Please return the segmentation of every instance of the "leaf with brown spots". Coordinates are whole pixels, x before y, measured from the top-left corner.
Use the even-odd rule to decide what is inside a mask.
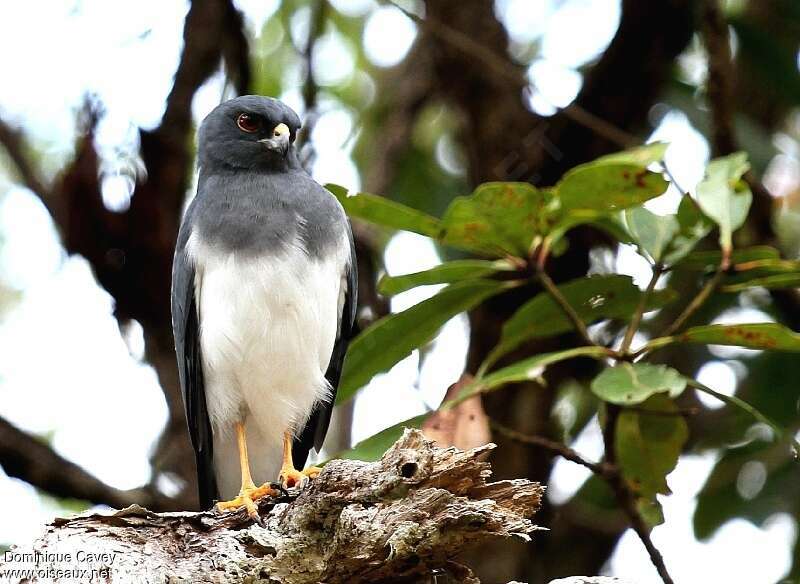
[[[557,196],[561,210],[567,217],[574,211],[590,211],[609,213],[639,205],[666,192],[668,184],[660,174],[648,171],[640,165],[605,161],[601,160],[579,166],[569,171],[556,186]]]
[[[508,256],[527,257],[535,236],[544,234],[547,224],[547,194],[527,183],[493,182],[480,185],[471,196],[454,198],[441,221],[442,229],[439,238],[444,244],[485,255],[497,257]]]
[[[754,323],[750,324],[726,325],[721,324],[693,327],[678,336],[674,340],[684,342],[739,346],[754,349],[800,352],[800,334],[794,332],[781,324],[773,323]]]

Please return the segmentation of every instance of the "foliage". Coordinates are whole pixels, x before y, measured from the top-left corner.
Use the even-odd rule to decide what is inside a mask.
[[[592,358],[603,366],[591,384],[605,428],[607,457],[615,462],[644,522],[652,526],[663,520],[657,495],[668,495],[667,475],[674,469],[691,436],[681,403],[694,390],[709,393],[750,417],[740,430],[745,433],[754,421],[774,428],[778,442],[761,449],[796,473],[789,451],[798,446],[779,428],[786,420],[775,420],[737,396],[726,396],[692,378],[692,373],[654,362],[654,354],[663,347],[691,344],[730,345],[760,350],[800,352],[800,335],[775,322],[759,322],[731,325],[711,323],[686,326],[713,294],[729,296],[749,289],[794,286],[800,281],[800,262],[782,259],[776,249],[765,247],[734,249],[734,234],[747,218],[752,196],[742,177],[749,167],[745,153],[712,160],[694,198],[685,194],[675,214],[658,215],[643,205],[666,191],[668,184],[652,167],[664,156],[664,144],[651,144],[575,167],[551,188],[538,188],[526,183],[489,183],[478,186],[472,194],[455,198],[439,218],[369,194],[350,194],[340,186],[328,185],[351,216],[389,229],[403,228],[429,237],[439,244],[467,251],[481,258],[447,262],[423,272],[383,277],[379,290],[384,294],[397,294],[420,285],[449,284],[434,296],[404,311],[375,322],[352,343],[340,391],[340,401],[350,399],[374,374],[384,371],[428,341],[448,319],[510,289],[529,291],[530,295],[502,326],[499,342],[459,395],[439,406],[444,410],[471,396],[498,390],[510,384],[542,377],[553,364],[577,358]],[[628,275],[598,274],[552,286],[546,269],[553,251],[568,244],[569,231],[582,224],[594,224],[624,243],[632,244],[652,267],[652,280],[646,290],[639,289]],[[565,350],[530,356],[508,363],[530,340],[574,331],[583,332],[585,342]],[[420,425],[425,415],[392,427],[358,445],[347,456],[372,458],[408,424]],[[632,347],[636,332],[644,332],[643,317],[657,323],[662,310],[684,305],[677,318],[638,347]],[[706,281],[681,304],[671,278],[659,289],[664,273],[700,274]],[[588,324],[624,325],[626,334],[618,345],[606,345],[587,333]],[[716,229],[718,250],[694,249]],[[703,519],[701,534],[707,534],[711,519]],[[731,456],[747,457],[752,448]],[[580,490],[578,498],[598,490]]]

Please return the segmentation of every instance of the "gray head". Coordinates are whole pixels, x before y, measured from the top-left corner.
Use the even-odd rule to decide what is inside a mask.
[[[282,171],[300,167],[293,144],[301,124],[298,115],[281,101],[264,96],[248,95],[232,99],[221,104],[209,113],[200,126],[198,138],[199,146],[199,164],[203,171],[230,169],[246,169],[268,171]]]

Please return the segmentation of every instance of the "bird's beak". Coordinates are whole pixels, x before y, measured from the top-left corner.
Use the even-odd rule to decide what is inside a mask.
[[[288,150],[290,142],[290,131],[287,125],[283,123],[280,123],[273,129],[271,137],[259,140],[269,151],[278,153],[285,156]]]

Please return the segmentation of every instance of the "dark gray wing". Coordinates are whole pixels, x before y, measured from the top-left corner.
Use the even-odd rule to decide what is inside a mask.
[[[189,219],[192,213],[189,209],[181,227],[174,257],[172,275],[172,319],[181,388],[190,438],[195,454],[198,479],[198,488],[200,503],[203,509],[210,508],[218,497],[218,493],[213,462],[213,437],[206,402],[199,334],[198,314],[195,293],[195,270],[187,254],[186,246],[191,230]]]
[[[356,256],[351,227],[348,221],[347,225],[350,247],[350,260],[345,277],[346,287],[344,301],[339,321],[339,329],[331,357],[325,376],[332,389],[332,396],[330,402],[320,402],[312,413],[302,433],[295,438],[293,444],[293,461],[296,467],[302,469],[306,462],[309,452],[312,447],[319,451],[327,433],[347,348],[354,335],[355,320],[357,305],[358,281]]]

